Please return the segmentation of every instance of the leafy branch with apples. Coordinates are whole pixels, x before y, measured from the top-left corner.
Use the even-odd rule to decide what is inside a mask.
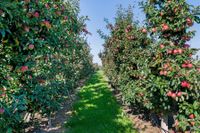
[[[48,0],[44,1],[38,0],[22,0],[18,1],[6,0],[0,1],[0,82],[0,132],[24,132],[27,123],[34,120],[34,116],[37,112],[43,116],[48,116],[51,120],[51,115],[60,108],[64,100],[69,100],[70,92],[78,85],[78,81],[89,75],[93,70],[92,58],[88,50],[90,50],[85,38],[85,18],[78,16],[79,8],[73,5],[72,3],[61,0]]]
[[[132,20],[131,14],[133,14],[130,10],[125,12],[119,9],[114,26],[112,26],[110,34],[105,38],[104,51],[100,55],[103,63],[104,69],[111,83],[122,95],[122,99],[124,103],[133,104],[146,109],[153,113],[155,113],[160,117],[162,130],[168,131],[168,122],[169,116],[172,116],[174,120],[173,127],[175,131],[191,131],[198,132],[200,128],[200,108],[199,110],[200,102],[200,82],[199,68],[200,70],[199,60],[194,59],[193,57],[199,49],[191,48],[189,42],[195,34],[195,31],[191,31],[190,28],[195,22],[199,23],[199,7],[190,6],[185,0],[149,0],[147,1],[139,3],[146,15],[145,25],[142,27]]]

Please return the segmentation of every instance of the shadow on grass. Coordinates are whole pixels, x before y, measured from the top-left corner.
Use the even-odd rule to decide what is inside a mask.
[[[103,79],[102,72],[99,71],[90,78],[86,84],[79,93],[79,98],[78,102],[74,105],[74,111],[73,115],[71,119],[66,125],[68,129],[68,133],[132,133],[136,131],[133,128],[132,124],[126,116],[122,113],[122,109],[121,108],[117,103],[115,98],[113,97],[111,92],[106,81]]]

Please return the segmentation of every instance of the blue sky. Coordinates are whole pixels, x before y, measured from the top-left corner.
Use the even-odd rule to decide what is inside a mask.
[[[142,22],[143,18],[144,20],[144,15],[139,7],[138,8],[137,2],[142,0],[80,0],[80,15],[88,16],[90,20],[90,21],[85,22],[87,23],[87,26],[88,30],[93,34],[90,36],[88,36],[88,42],[91,48],[91,52],[94,57],[93,56],[94,63],[102,64],[101,63],[101,61],[98,56],[98,53],[103,50],[102,44],[104,43],[104,40],[100,38],[97,32],[98,29],[101,29],[104,33],[108,33],[108,32],[105,27],[106,25],[105,21],[104,23],[104,18],[107,18],[111,23],[112,21],[113,23],[116,12],[116,11],[120,4],[125,8],[127,8],[130,4],[135,6],[135,8],[133,10],[134,14],[136,19]],[[195,24],[192,28],[192,30],[196,30],[196,36],[189,42],[193,48],[200,48],[200,25]],[[196,5],[200,5],[200,0],[187,0],[189,4]]]

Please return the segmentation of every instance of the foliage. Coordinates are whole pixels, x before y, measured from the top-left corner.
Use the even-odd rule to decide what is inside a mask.
[[[190,31],[189,29],[193,24],[195,20],[196,16],[193,15],[189,5],[183,0],[165,0],[163,1],[152,1],[144,3],[144,10],[146,14],[147,20],[147,25],[149,30],[154,38],[158,38],[155,42],[154,61],[153,61],[155,73],[154,75],[152,87],[153,87],[153,91],[158,92],[155,97],[159,100],[151,101],[154,109],[158,109],[160,113],[173,113],[176,117],[176,127],[181,129],[185,131],[188,126],[190,129],[195,131],[199,130],[200,120],[200,114],[199,110],[200,100],[199,102],[200,96],[199,94],[200,90],[200,84],[199,67],[191,56],[195,54],[196,50],[191,48],[187,41],[191,40],[195,33],[194,31]],[[190,118],[190,115],[194,115],[194,118]],[[156,32],[153,32],[153,29],[156,29]]]
[[[78,7],[74,6],[68,2],[64,2],[60,0],[51,1],[47,0],[22,0],[18,1],[10,0],[4,0],[0,2],[0,69],[0,128],[1,132],[20,132],[24,127],[24,114],[28,112],[32,114],[38,112],[44,115],[49,115],[59,109],[60,105],[64,99],[63,96],[67,95],[70,90],[76,87],[78,80],[88,75],[92,70],[92,58],[89,53],[89,48],[83,34],[85,27],[84,18],[78,18]]]
[[[198,10],[193,8],[183,0],[148,0],[148,1],[141,3],[141,5],[146,15],[146,22],[145,26],[140,28],[136,23],[132,21],[130,10],[127,11],[119,10],[114,25],[108,24],[108,26],[111,30],[110,35],[103,38],[105,39],[104,50],[100,55],[105,70],[108,77],[111,81],[114,87],[119,89],[125,102],[137,105],[148,109],[160,116],[167,115],[172,113],[175,117],[176,121],[174,125],[176,128],[184,131],[189,129],[195,131],[199,131],[200,114],[199,109],[200,90],[199,61],[193,60],[192,56],[197,52],[197,49],[190,48],[190,45],[186,43],[195,35],[195,31],[190,31],[189,29],[198,18]]]

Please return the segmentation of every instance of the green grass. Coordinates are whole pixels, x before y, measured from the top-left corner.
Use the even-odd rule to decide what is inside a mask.
[[[108,86],[107,82],[105,80],[101,71],[99,71],[93,75],[88,81],[84,87],[80,90],[79,94],[79,98],[80,98],[74,106],[74,112],[72,117],[68,123],[66,124],[66,128],[68,128],[68,133],[135,133],[135,131],[132,124],[128,118],[124,115],[122,109],[118,104],[116,100]]]

